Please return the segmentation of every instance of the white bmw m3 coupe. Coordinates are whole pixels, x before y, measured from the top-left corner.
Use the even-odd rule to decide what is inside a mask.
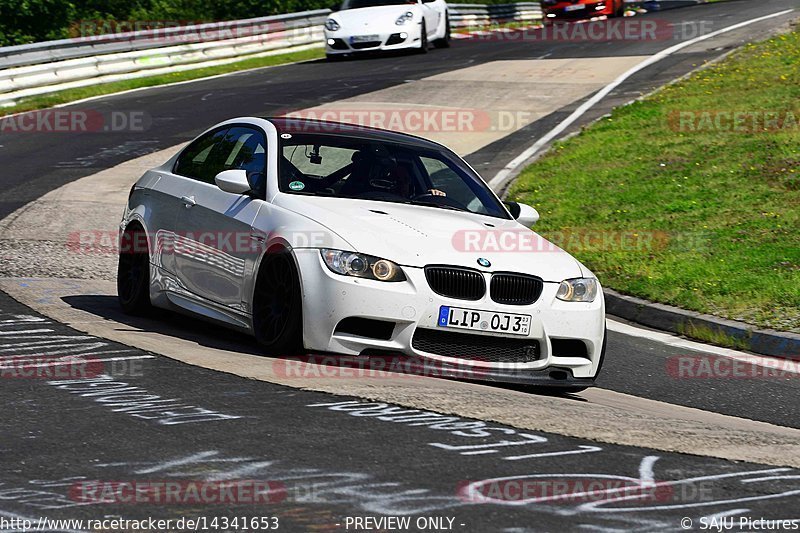
[[[326,54],[329,59],[356,52],[386,50],[415,49],[421,53],[427,52],[430,43],[439,48],[449,47],[451,32],[449,16],[445,0],[344,0],[339,11],[331,14],[324,24],[324,33],[326,44]]]
[[[528,229],[539,217],[533,208],[515,202],[503,203],[468,164],[445,146],[410,135],[358,126],[289,118],[237,118],[213,126],[160,166],[147,171],[132,187],[120,226],[118,297],[125,312],[141,313],[152,305],[196,316],[254,335],[267,353],[278,356],[312,352],[365,356],[401,354],[448,368],[473,369],[475,379],[526,383],[576,391],[592,385],[601,367],[605,350],[605,308],[601,286],[593,274],[575,258]]]

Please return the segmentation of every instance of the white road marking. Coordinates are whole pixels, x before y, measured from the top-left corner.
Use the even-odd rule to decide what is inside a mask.
[[[602,448],[597,446],[579,445],[577,450],[573,450],[532,454],[526,455],[505,457],[504,460],[518,460],[534,458],[548,457],[579,454],[598,452],[602,451]]]
[[[639,476],[640,480],[643,485],[651,485],[655,483],[655,478],[653,470],[654,465],[658,461],[659,457],[657,456],[646,456],[640,464],[639,472]]]
[[[779,369],[783,372],[800,374],[800,362],[765,356],[761,356],[726,348],[714,346],[693,341],[668,333],[644,329],[610,319],[607,319],[608,330],[628,336],[646,339],[670,346],[698,352],[726,357],[763,368]]]
[[[532,157],[538,154],[549,142],[553,140],[593,107],[600,102],[611,92],[633,75],[687,47],[722,34],[742,28],[752,24],[791,13],[794,9],[789,9],[733,25],[680,43],[659,52],[625,72],[579,107],[569,116],[510,162],[502,169],[488,182],[489,186],[495,190],[502,188],[511,178],[514,171]]]
[[[54,332],[52,329],[36,329],[34,330],[22,330],[12,331],[0,332],[0,336],[15,336],[13,337],[21,336],[21,334]]]

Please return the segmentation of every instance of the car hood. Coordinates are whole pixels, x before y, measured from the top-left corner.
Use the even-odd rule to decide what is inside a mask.
[[[303,215],[322,225],[349,243],[354,251],[389,259],[403,266],[420,267],[433,264],[454,265],[494,272],[501,271],[528,273],[552,282],[581,276],[580,265],[572,256],[529,229],[514,221],[437,208],[376,201],[284,194],[280,194],[273,200],[276,205]],[[479,265],[478,258],[487,259],[492,265],[485,268]]]
[[[368,33],[370,28],[384,27],[388,23],[394,23],[400,16],[409,11],[415,14],[415,18],[419,18],[414,4],[407,5],[400,5],[380,6],[342,10],[331,15],[330,17],[337,21],[342,27],[349,30],[362,29],[364,34]],[[402,31],[403,26],[397,26],[398,31]]]

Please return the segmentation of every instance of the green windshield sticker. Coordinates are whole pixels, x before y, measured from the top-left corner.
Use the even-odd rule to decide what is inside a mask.
[[[303,182],[299,181],[294,181],[290,183],[289,184],[289,188],[292,190],[296,191],[300,191],[304,189],[305,188],[305,184]]]

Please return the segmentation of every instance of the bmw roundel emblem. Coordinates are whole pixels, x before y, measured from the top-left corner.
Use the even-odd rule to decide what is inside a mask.
[[[488,259],[484,258],[478,258],[478,260],[477,261],[480,266],[485,267],[487,268],[491,266],[491,262]]]

